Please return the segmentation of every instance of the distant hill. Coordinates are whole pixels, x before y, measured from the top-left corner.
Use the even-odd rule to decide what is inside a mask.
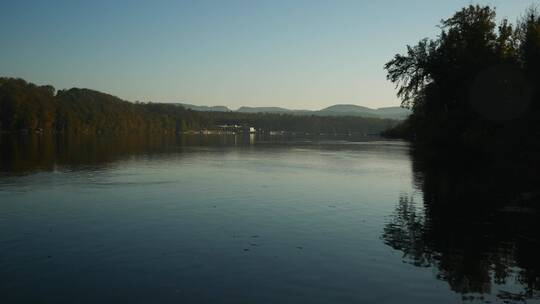
[[[293,111],[291,110],[279,107],[253,107],[241,106],[237,111],[237,112],[244,113],[289,113]]]
[[[399,107],[386,107],[375,109],[352,104],[337,104],[317,111],[309,110],[294,110],[281,107],[253,107],[243,106],[234,111],[224,106],[200,106],[181,103],[176,103],[188,109],[196,111],[209,112],[227,112],[250,113],[289,114],[303,116],[307,115],[324,116],[358,116],[370,118],[378,118],[400,120],[407,118],[410,114],[409,110]]]
[[[340,104],[338,105],[334,105],[318,111],[319,114],[323,114],[331,116],[354,116],[375,117],[393,119],[402,120],[410,115],[410,111],[406,109],[399,107],[388,107],[373,109],[366,107],[356,105],[348,104]]]
[[[181,106],[187,109],[190,109],[194,111],[207,112],[230,112],[231,110],[225,106],[201,106],[189,104],[181,103],[174,103]]]
[[[323,109],[317,112],[322,114],[334,116],[357,116],[374,117],[378,117],[376,110],[369,108],[361,106],[350,104],[337,104],[339,105],[334,105]]]
[[[409,116],[411,111],[400,107],[387,107],[375,109],[351,104],[337,104],[318,111],[302,110],[294,110],[278,107],[242,107],[237,110],[237,112],[246,113],[276,113],[281,114],[304,115],[329,116],[356,116],[391,119],[402,120]]]

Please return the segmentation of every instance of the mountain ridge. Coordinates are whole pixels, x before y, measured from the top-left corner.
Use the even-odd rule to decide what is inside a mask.
[[[195,111],[210,112],[227,112],[250,113],[265,113],[280,114],[303,115],[328,116],[358,116],[389,119],[402,120],[406,119],[410,114],[410,110],[395,106],[375,108],[375,109],[363,106],[352,104],[337,104],[318,110],[311,110],[291,109],[280,107],[260,107],[242,106],[236,110],[232,110],[225,106],[202,106],[183,103],[174,103]]]

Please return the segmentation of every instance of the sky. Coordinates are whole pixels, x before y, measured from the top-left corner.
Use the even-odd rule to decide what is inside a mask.
[[[279,106],[296,109],[320,109],[334,104],[343,103],[374,107],[396,106],[400,104],[394,85],[387,81],[383,65],[397,53],[403,53],[407,44],[414,44],[423,37],[435,37],[439,31],[437,25],[441,19],[449,17],[462,7],[471,4],[488,4],[497,7],[498,17],[515,21],[530,5],[538,5],[539,1],[519,0],[463,1],[459,0],[357,1],[330,0],[326,1],[272,0],[228,1],[121,1],[117,0],[19,1],[0,0],[0,76],[22,78],[37,84],[51,84],[57,89],[83,87],[102,91],[130,101],[179,102],[201,105],[224,105],[234,109],[243,106]]]

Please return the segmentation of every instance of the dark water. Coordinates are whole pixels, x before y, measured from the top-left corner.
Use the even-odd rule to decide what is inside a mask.
[[[44,137],[1,138],[0,193],[0,295],[3,303],[457,303],[539,303],[540,278],[539,217],[534,207],[538,199],[534,178],[524,175],[520,168],[474,169],[464,162],[445,166],[404,142],[392,141],[321,139],[314,140],[187,136],[183,137],[59,138]]]

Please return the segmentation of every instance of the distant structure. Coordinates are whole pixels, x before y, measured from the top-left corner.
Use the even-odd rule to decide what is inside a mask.
[[[221,125],[217,126],[218,128],[218,133],[227,134],[240,134],[238,133],[247,134],[252,134],[257,133],[257,129],[255,127],[243,125],[238,125],[234,124],[230,125],[226,124],[225,125]]]

